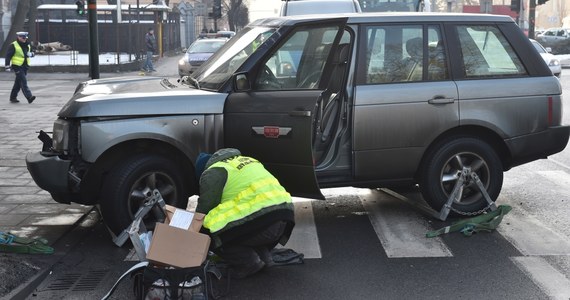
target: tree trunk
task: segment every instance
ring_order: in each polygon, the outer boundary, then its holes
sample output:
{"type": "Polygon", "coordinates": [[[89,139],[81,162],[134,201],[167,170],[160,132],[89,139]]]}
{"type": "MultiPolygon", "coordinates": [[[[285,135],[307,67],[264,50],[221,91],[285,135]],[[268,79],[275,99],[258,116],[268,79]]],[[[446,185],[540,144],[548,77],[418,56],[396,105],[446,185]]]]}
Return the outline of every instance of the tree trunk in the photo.
{"type": "Polygon", "coordinates": [[[12,24],[0,51],[0,57],[5,57],[7,50],[8,46],[15,40],[16,36],[16,32],[22,31],[25,21],[28,12],[30,7],[30,0],[19,0],[17,6],[16,12],[12,20],[12,24]]]}
{"type": "Polygon", "coordinates": [[[38,44],[39,42],[39,38],[37,34],[36,21],[38,13],[37,4],[37,0],[30,0],[30,4],[28,20],[29,30],[28,28],[29,33],[29,37],[30,43],[34,42],[34,44],[38,44]]]}

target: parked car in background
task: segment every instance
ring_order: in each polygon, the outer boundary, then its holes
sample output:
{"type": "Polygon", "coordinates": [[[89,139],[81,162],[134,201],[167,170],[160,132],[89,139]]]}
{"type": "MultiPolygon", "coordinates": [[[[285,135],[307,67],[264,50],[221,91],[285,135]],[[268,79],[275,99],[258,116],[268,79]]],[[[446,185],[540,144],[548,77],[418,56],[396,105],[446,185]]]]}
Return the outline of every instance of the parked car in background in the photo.
{"type": "Polygon", "coordinates": [[[545,47],[550,47],[552,54],[570,54],[570,28],[550,28],[541,33],[536,35],[535,39],[542,45],[545,47]]]}
{"type": "Polygon", "coordinates": [[[368,188],[419,187],[425,201],[437,211],[449,202],[455,213],[481,214],[493,204],[502,189],[504,172],[513,167],[560,152],[568,143],[570,127],[562,124],[563,101],[561,84],[511,17],[485,14],[354,13],[341,15],[315,15],[260,19],[242,29],[190,76],[185,76],[177,83],[161,77],[141,76],[92,80],[79,84],[69,102],[63,106],[53,127],[53,141],[43,132],[44,148],[26,156],[27,169],[39,187],[48,191],[56,201],[63,203],[75,202],[87,205],[99,205],[105,223],[117,234],[127,227],[149,193],[157,189],[168,204],[186,208],[189,196],[199,193],[194,167],[199,152],[212,153],[221,148],[232,147],[259,160],[293,196],[324,199],[320,188],[350,186],[368,188]]]}
{"type": "Polygon", "coordinates": [[[554,56],[554,55],[550,53],[551,51],[550,47],[546,48],[541,45],[538,41],[531,39],[531,42],[535,48],[539,53],[545,62],[549,67],[554,75],[560,78],[562,69],[560,61],[554,56]]]}
{"type": "Polygon", "coordinates": [[[178,66],[179,75],[182,76],[190,75],[197,69],[209,58],[219,49],[227,42],[228,38],[206,38],[202,39],[199,39],[190,45],[185,54],[179,61],[178,66]]]}
{"type": "Polygon", "coordinates": [[[280,12],[280,16],[306,15],[309,14],[327,14],[350,13],[362,12],[359,2],[356,0],[283,0],[280,12]]]}

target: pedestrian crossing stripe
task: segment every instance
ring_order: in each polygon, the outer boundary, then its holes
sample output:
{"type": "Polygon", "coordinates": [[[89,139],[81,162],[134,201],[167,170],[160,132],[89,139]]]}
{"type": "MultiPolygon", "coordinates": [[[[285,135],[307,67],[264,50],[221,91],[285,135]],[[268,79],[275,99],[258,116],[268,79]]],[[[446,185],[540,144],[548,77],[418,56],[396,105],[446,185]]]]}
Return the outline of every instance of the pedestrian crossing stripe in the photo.
{"type": "Polygon", "coordinates": [[[517,267],[531,279],[536,285],[540,287],[541,291],[548,295],[550,299],[559,300],[566,300],[570,299],[570,280],[550,264],[544,258],[538,257],[511,257],[511,259],[517,267]]]}
{"type": "Polygon", "coordinates": [[[391,203],[399,200],[385,193],[377,191],[372,191],[367,195],[360,195],[361,202],[367,212],[371,223],[379,239],[386,254],[390,258],[433,257],[448,257],[453,256],[451,251],[444,243],[441,238],[437,237],[429,239],[425,238],[425,233],[432,229],[422,217],[405,205],[391,205],[391,203]]]}
{"type": "MultiPolygon", "coordinates": [[[[425,239],[425,233],[432,229],[427,220],[414,209],[407,205],[393,203],[401,201],[392,195],[377,190],[361,190],[358,192],[349,194],[358,196],[371,224],[388,258],[452,257],[453,253],[440,237],[425,239]]],[[[521,215],[516,209],[507,215],[497,230],[508,241],[524,256],[557,255],[570,255],[570,242],[564,237],[528,215],[521,215]]],[[[306,259],[317,259],[322,258],[322,254],[315,222],[312,201],[321,201],[301,198],[293,198],[296,225],[289,241],[285,246],[305,255],[306,259]]],[[[131,254],[126,260],[134,259],[131,254]]]]}

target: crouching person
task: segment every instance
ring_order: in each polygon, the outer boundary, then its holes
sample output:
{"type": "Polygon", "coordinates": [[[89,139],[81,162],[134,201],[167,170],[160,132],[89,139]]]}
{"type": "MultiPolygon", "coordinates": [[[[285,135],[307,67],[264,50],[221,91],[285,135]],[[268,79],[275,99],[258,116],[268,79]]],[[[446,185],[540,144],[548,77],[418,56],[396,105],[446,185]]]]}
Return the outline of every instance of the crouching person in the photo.
{"type": "Polygon", "coordinates": [[[212,155],[201,153],[198,157],[196,164],[196,174],[200,182],[200,195],[195,211],[206,214],[202,230],[212,238],[211,250],[219,256],[231,266],[231,278],[243,278],[256,273],[265,267],[271,266],[273,262],[270,252],[278,243],[284,245],[287,241],[294,226],[294,211],[290,195],[279,183],[277,179],[263,167],[261,163],[253,158],[242,156],[239,150],[231,148],[220,149],[212,155]]]}

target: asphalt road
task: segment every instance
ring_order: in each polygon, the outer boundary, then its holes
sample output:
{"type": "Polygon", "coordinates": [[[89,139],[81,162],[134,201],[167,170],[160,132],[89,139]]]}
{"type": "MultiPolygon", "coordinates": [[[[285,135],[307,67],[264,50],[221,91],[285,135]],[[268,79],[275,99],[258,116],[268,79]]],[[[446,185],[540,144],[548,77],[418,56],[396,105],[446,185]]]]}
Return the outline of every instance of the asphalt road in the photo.
{"type": "MultiPolygon", "coordinates": [[[[305,264],[271,268],[249,279],[231,281],[231,293],[223,299],[563,299],[570,300],[570,205],[570,148],[564,152],[508,171],[498,203],[513,205],[513,210],[505,219],[497,231],[465,237],[457,233],[446,234],[440,238],[428,239],[424,237],[425,232],[449,224],[432,219],[407,203],[383,192],[349,188],[324,190],[327,201],[296,201],[298,224],[289,247],[306,254],[305,264]]],[[[99,222],[79,237],[77,246],[54,266],[51,273],[28,299],[100,299],[123,272],[136,263],[129,258],[130,249],[114,247],[104,226],[99,222]]],[[[130,278],[119,286],[112,299],[132,299],[132,282],[130,278]]],[[[561,80],[565,95],[570,95],[570,72],[565,68],[561,80]]],[[[570,124],[570,97],[566,97],[564,121],[570,124]]],[[[422,203],[414,191],[401,191],[411,200],[422,203]]],[[[54,91],[62,90],[60,84],[54,80],[48,88],[54,91]]],[[[49,120],[38,120],[45,127],[49,120]]]]}

